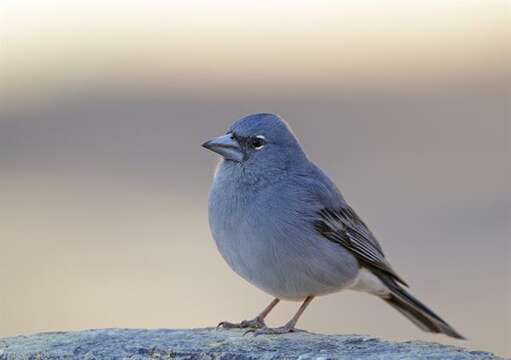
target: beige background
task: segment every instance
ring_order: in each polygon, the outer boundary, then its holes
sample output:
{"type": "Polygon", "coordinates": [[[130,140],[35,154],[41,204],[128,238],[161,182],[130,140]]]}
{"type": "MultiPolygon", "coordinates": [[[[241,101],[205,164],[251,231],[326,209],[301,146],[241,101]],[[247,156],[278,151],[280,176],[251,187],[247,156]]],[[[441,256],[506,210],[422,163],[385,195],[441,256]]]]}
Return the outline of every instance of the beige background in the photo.
{"type": "MultiPolygon", "coordinates": [[[[16,1],[0,2],[0,336],[41,331],[109,327],[200,327],[252,317],[271,299],[233,274],[216,252],[207,224],[207,194],[216,159],[199,146],[205,140],[224,131],[230,122],[250,112],[274,111],[288,120],[310,155],[329,174],[380,239],[391,262],[411,285],[414,292],[470,339],[462,345],[511,356],[511,236],[509,65],[509,4],[502,1],[381,1],[321,2],[279,1],[264,5],[259,2],[184,2],[16,1]]],[[[299,326],[316,332],[369,334],[387,339],[424,339],[459,344],[444,337],[425,335],[383,302],[366,295],[347,292],[317,299],[303,316],[299,326]]],[[[269,318],[272,325],[282,324],[296,309],[297,303],[284,303],[269,318]]]]}

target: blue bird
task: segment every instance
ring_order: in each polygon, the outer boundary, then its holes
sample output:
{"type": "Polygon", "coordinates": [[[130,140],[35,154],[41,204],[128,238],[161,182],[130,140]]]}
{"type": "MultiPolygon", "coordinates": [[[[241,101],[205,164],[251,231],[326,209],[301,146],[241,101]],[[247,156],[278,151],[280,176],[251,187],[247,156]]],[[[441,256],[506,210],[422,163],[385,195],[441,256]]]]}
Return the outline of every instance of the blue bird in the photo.
{"type": "Polygon", "coordinates": [[[385,257],[382,248],[366,225],[345,200],[333,182],[307,156],[290,128],[284,120],[273,114],[261,113],[247,116],[233,123],[225,134],[204,143],[204,147],[222,156],[215,173],[209,196],[209,220],[211,232],[219,251],[232,270],[249,282],[275,298],[254,320],[246,320],[239,323],[222,322],[218,325],[225,328],[245,328],[256,334],[283,334],[298,331],[295,327],[299,318],[314,297],[349,289],[376,295],[400,312],[423,330],[434,333],[442,333],[455,338],[464,339],[460,334],[406,290],[407,284],[395,271],[385,257]],[[281,299],[304,302],[289,323],[277,328],[270,328],[265,325],[264,319],[281,299]]]}

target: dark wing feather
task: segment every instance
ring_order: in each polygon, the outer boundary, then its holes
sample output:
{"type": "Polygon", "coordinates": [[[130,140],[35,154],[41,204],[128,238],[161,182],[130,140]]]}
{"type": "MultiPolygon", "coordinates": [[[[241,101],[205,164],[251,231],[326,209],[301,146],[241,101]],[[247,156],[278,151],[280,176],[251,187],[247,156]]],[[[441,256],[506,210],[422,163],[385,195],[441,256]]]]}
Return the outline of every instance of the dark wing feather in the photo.
{"type": "Polygon", "coordinates": [[[343,246],[347,249],[352,252],[362,265],[370,269],[376,268],[384,272],[403,285],[408,286],[405,281],[400,278],[385,258],[381,247],[373,235],[365,224],[349,206],[336,209],[324,208],[319,212],[319,219],[314,222],[314,226],[319,233],[328,239],[343,246]]]}

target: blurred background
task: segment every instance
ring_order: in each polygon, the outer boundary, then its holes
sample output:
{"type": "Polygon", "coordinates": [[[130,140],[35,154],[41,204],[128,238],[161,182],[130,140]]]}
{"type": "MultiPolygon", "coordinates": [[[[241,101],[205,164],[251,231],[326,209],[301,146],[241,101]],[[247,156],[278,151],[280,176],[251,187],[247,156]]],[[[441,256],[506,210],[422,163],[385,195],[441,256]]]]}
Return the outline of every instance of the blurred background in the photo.
{"type": "MultiPolygon", "coordinates": [[[[208,232],[207,195],[217,158],[199,146],[204,141],[223,132],[233,120],[252,112],[276,112],[289,121],[311,158],[329,174],[378,237],[395,269],[412,285],[412,291],[469,339],[466,344],[424,333],[378,299],[349,291],[317,299],[303,316],[298,326],[321,333],[363,333],[394,340],[424,339],[467,346],[511,357],[511,235],[510,10],[508,1],[225,1],[53,1],[3,0],[0,9],[0,337],[41,331],[110,327],[176,328],[213,326],[223,320],[237,321],[253,317],[272,299],[235,275],[221,259],[208,232]]],[[[297,310],[298,303],[284,303],[268,318],[271,325],[281,325],[297,310]]]]}

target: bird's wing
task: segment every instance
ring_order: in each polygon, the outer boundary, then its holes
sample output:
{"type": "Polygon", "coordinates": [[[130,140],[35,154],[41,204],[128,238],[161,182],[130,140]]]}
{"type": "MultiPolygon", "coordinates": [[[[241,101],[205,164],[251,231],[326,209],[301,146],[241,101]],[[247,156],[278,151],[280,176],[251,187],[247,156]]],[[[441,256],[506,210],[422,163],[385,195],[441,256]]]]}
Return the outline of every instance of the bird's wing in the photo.
{"type": "Polygon", "coordinates": [[[381,247],[366,225],[348,205],[346,205],[336,208],[323,208],[319,211],[317,220],[313,221],[316,229],[321,235],[330,240],[341,245],[350,251],[358,260],[363,266],[369,269],[376,268],[386,273],[403,285],[408,286],[393,269],[389,262],[385,258],[384,254],[381,247]]]}

